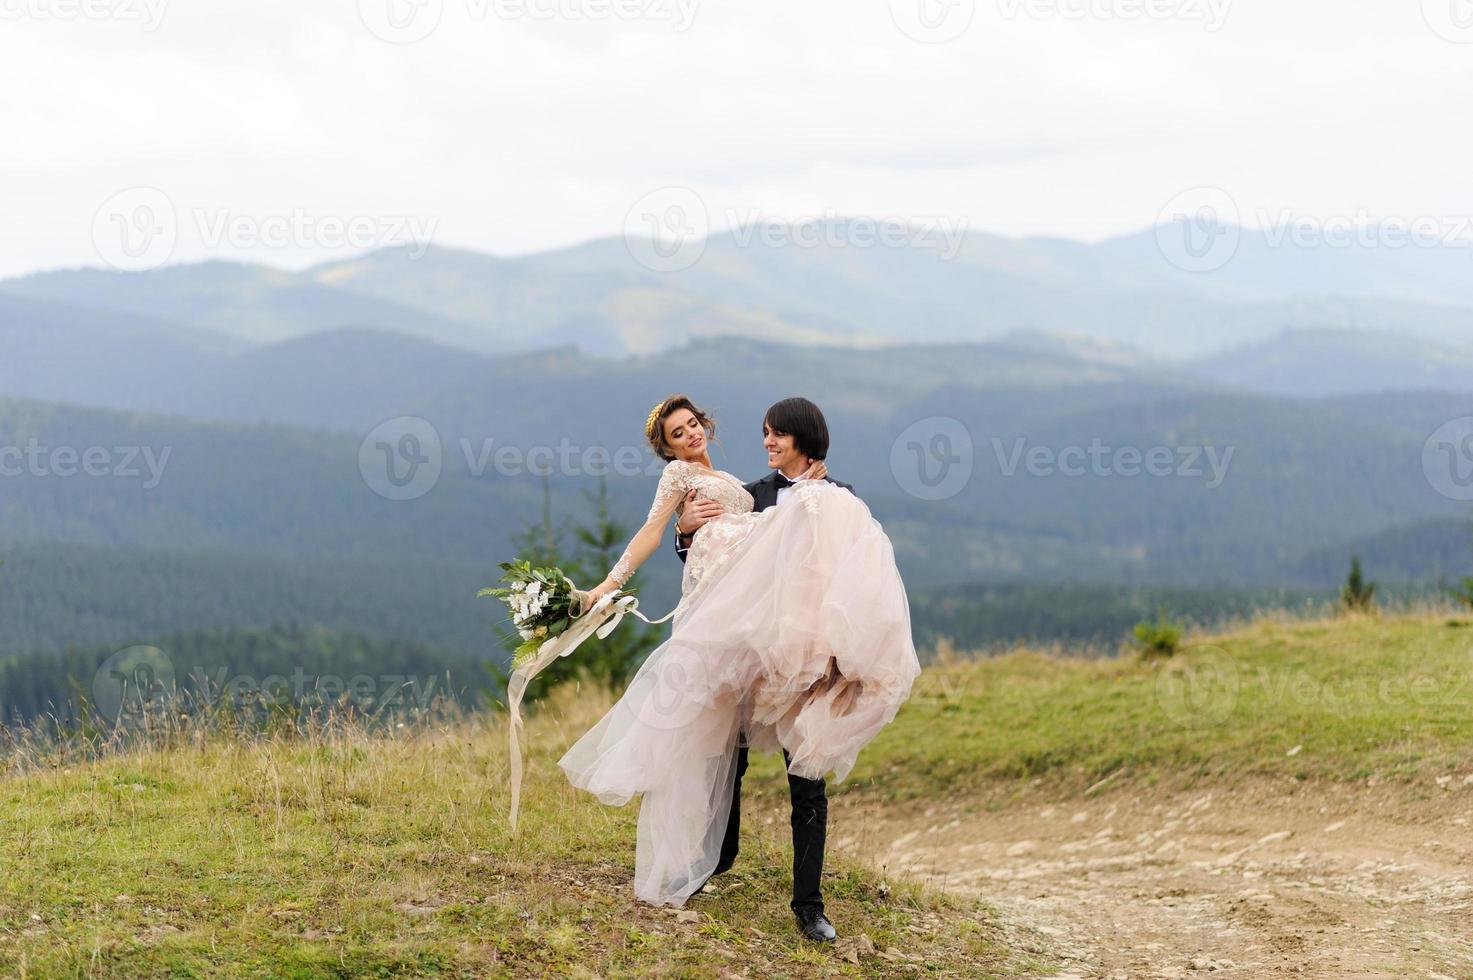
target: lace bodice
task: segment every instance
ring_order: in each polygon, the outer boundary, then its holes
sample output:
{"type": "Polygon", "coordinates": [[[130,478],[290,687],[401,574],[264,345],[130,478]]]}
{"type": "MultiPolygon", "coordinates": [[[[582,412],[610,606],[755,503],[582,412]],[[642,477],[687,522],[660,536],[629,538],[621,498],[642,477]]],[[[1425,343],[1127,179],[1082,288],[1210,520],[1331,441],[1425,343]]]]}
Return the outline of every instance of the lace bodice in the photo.
{"type": "MultiPolygon", "coordinates": [[[[646,520],[646,527],[663,524],[683,511],[685,495],[695,488],[699,497],[714,499],[723,505],[725,516],[752,513],[754,505],[753,498],[744,488],[742,481],[732,474],[681,460],[672,460],[665,466],[646,520]]],[[[627,550],[615,566],[611,574],[616,584],[622,586],[647,555],[637,555],[627,550]]],[[[702,529],[702,535],[717,521],[702,529]]]]}
{"type": "Polygon", "coordinates": [[[697,497],[714,499],[721,503],[727,514],[751,512],[754,507],[753,497],[744,489],[742,481],[732,474],[719,470],[711,470],[699,465],[676,460],[666,465],[650,514],[651,518],[658,513],[665,500],[665,495],[673,493],[677,501],[674,514],[683,513],[684,496],[692,489],[697,489],[697,497]]]}

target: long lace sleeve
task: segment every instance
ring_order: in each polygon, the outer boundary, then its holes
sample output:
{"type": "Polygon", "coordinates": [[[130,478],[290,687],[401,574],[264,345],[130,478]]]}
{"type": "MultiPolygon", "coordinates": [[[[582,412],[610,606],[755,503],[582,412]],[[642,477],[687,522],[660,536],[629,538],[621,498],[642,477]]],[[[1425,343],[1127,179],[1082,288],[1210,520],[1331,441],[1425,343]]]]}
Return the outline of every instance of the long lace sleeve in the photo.
{"type": "Polygon", "coordinates": [[[637,569],[656,549],[662,536],[663,526],[681,504],[688,489],[689,464],[673,459],[664,469],[644,525],[636,534],[610,573],[610,579],[621,588],[637,569]]]}

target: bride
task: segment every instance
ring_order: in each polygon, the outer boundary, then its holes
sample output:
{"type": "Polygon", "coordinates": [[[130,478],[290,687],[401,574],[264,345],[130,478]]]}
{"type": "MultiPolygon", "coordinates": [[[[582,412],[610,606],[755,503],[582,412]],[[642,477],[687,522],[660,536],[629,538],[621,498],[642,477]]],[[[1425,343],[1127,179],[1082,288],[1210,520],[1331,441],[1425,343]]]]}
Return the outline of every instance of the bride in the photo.
{"type": "Polygon", "coordinates": [[[606,579],[588,594],[591,602],[619,588],[659,546],[665,528],[691,492],[718,500],[726,512],[697,531],[688,553],[671,636],[650,654],[613,708],[558,760],[571,782],[607,804],[621,805],[641,793],[634,893],[650,904],[682,906],[715,870],[731,805],[739,734],[757,751],[789,750],[789,773],[816,780],[832,769],[837,782],[848,776],[861,749],[896,715],[920,669],[912,641],[908,604],[890,542],[863,502],[849,490],[826,480],[822,461],[797,480],[784,505],[754,513],[752,496],[737,477],[713,467],[706,447],[715,423],[684,396],[672,396],[655,407],[646,420],[645,437],[666,463],[648,517],[606,579]]]}

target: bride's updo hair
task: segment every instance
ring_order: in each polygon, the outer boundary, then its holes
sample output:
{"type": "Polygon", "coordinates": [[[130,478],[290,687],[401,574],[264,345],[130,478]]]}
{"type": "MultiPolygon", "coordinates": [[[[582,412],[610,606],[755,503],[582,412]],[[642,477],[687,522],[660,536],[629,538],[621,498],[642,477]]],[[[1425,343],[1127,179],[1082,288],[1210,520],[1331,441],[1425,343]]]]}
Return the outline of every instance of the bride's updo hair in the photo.
{"type": "Polygon", "coordinates": [[[681,394],[669,396],[652,410],[647,418],[645,429],[645,434],[654,453],[664,460],[669,461],[675,459],[675,454],[665,438],[664,423],[671,416],[681,410],[690,410],[706,431],[708,440],[714,438],[716,427],[715,419],[694,405],[688,396],[681,394]]]}

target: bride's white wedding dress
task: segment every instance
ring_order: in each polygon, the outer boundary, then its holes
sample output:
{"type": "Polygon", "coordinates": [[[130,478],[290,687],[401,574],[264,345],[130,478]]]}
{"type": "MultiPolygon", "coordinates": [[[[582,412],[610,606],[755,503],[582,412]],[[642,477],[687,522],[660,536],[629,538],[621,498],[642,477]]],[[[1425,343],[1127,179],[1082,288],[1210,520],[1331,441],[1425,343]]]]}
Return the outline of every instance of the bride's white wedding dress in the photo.
{"type": "Polygon", "coordinates": [[[714,871],[729,814],[739,734],[756,750],[788,749],[791,773],[815,779],[830,771],[842,782],[860,751],[895,715],[920,671],[911,634],[908,603],[889,540],[864,503],[847,489],[822,481],[798,481],[783,504],[755,513],[751,496],[732,474],[677,460],[666,465],[649,519],[669,520],[691,488],[722,503],[726,513],[697,532],[689,551],[671,637],[650,654],[614,707],[558,761],[573,784],[616,806],[641,793],[635,881],[636,897],[653,904],[681,905],[714,871]]]}

